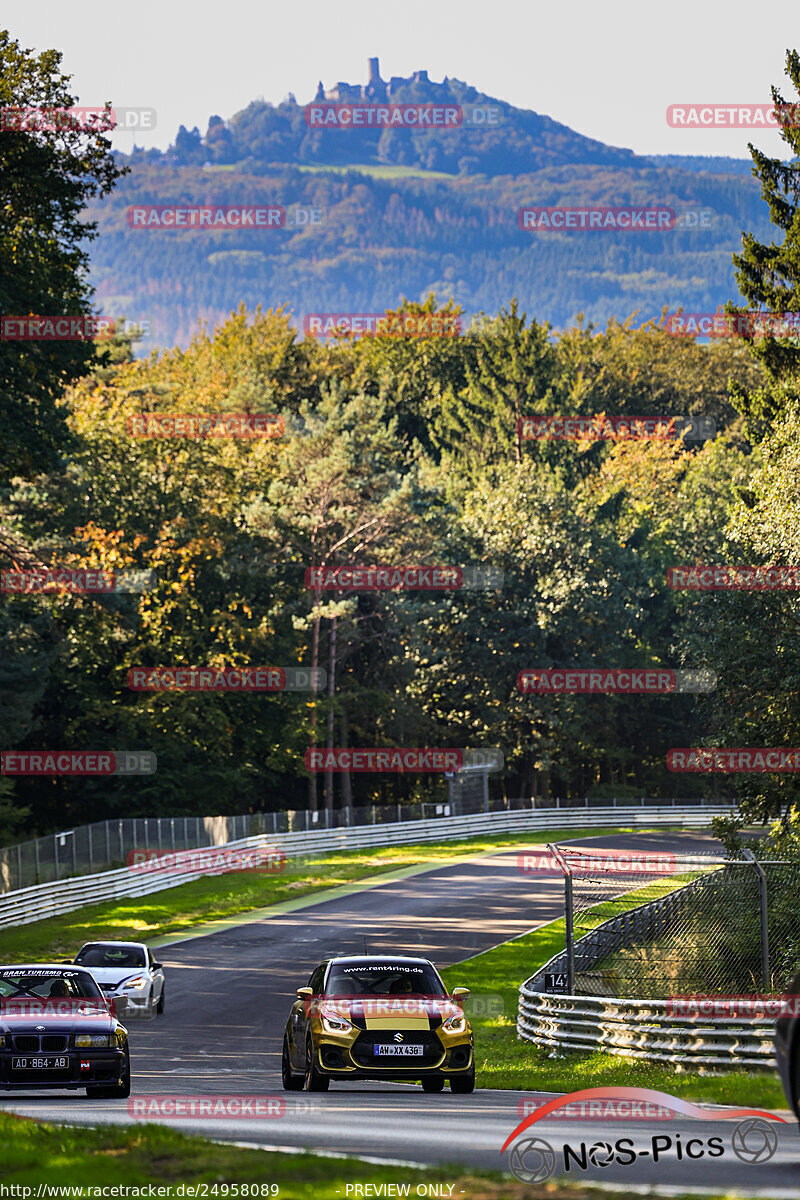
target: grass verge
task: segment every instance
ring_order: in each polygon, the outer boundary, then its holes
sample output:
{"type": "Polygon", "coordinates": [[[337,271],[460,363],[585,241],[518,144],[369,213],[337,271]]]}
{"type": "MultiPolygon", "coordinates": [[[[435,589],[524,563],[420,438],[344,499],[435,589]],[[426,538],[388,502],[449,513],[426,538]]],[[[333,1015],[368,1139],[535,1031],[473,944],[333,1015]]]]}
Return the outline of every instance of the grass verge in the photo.
{"type": "Polygon", "coordinates": [[[451,181],[459,178],[456,174],[392,164],[349,164],[345,165],[327,164],[302,164],[297,167],[301,172],[310,173],[332,172],[340,174],[355,172],[368,175],[378,179],[400,179],[404,178],[437,179],[451,181]]]}
{"type": "MultiPolygon", "coordinates": [[[[473,1172],[456,1165],[425,1169],[379,1165],[354,1158],[333,1158],[306,1153],[288,1154],[216,1143],[151,1124],[132,1130],[108,1125],[89,1129],[54,1125],[0,1113],[0,1137],[3,1147],[3,1185],[32,1189],[27,1196],[35,1196],[38,1184],[70,1187],[72,1197],[97,1195],[91,1189],[103,1186],[126,1185],[130,1189],[158,1184],[165,1199],[186,1200],[188,1186],[196,1186],[195,1197],[268,1196],[270,1185],[277,1187],[279,1200],[345,1200],[356,1193],[352,1185],[362,1184],[361,1196],[391,1194],[385,1184],[409,1185],[409,1195],[447,1195],[468,1200],[554,1200],[555,1184],[527,1185],[496,1172],[473,1172]]],[[[574,1188],[558,1183],[558,1192],[574,1200],[589,1200],[602,1195],[603,1200],[627,1200],[629,1193],[623,1190],[574,1188]]]]}
{"type": "MultiPolygon", "coordinates": [[[[776,1071],[733,1071],[712,1075],[676,1071],[674,1064],[661,1064],[625,1058],[604,1051],[557,1053],[516,1038],[516,1017],[519,997],[518,986],[565,947],[565,921],[560,919],[441,972],[448,987],[468,986],[474,996],[494,995],[503,997],[502,1015],[470,1018],[476,1035],[476,1087],[564,1093],[590,1087],[613,1086],[648,1087],[695,1101],[773,1109],[787,1107],[776,1071]]],[[[642,902],[639,891],[599,905],[593,911],[593,924],[598,924],[642,902]]],[[[581,925],[582,932],[591,927],[585,916],[581,925]]]]}
{"type": "Polygon", "coordinates": [[[629,832],[627,828],[604,830],[577,828],[482,838],[324,854],[296,865],[290,860],[288,869],[278,875],[234,874],[211,876],[147,895],[88,906],[60,916],[1,931],[2,960],[8,963],[55,960],[72,956],[85,941],[97,938],[152,941],[191,930],[198,926],[347,885],[402,868],[436,866],[460,855],[472,855],[512,846],[629,832]]]}

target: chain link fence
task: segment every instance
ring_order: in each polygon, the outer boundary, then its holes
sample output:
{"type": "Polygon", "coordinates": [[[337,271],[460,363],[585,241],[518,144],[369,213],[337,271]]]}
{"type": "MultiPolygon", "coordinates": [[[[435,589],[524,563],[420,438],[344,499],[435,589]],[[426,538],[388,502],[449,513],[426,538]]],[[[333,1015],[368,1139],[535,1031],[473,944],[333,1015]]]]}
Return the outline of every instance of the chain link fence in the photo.
{"type": "MultiPolygon", "coordinates": [[[[436,819],[487,812],[609,806],[609,800],[513,799],[488,796],[485,771],[450,779],[447,801],[404,804],[353,806],[321,811],[297,810],[211,817],[114,818],[68,829],[0,849],[0,894],[28,886],[125,866],[132,851],[147,848],[171,851],[215,846],[246,837],[370,824],[386,824],[402,821],[436,819]]],[[[703,805],[714,801],[641,799],[640,806],[703,805]]]]}
{"type": "Polygon", "coordinates": [[[674,996],[778,994],[787,990],[800,965],[800,907],[797,903],[800,861],[759,861],[746,852],[738,859],[707,853],[684,855],[582,850],[569,846],[551,847],[565,881],[566,945],[563,967],[551,989],[577,995],[613,996],[631,999],[664,999],[674,996]]]}

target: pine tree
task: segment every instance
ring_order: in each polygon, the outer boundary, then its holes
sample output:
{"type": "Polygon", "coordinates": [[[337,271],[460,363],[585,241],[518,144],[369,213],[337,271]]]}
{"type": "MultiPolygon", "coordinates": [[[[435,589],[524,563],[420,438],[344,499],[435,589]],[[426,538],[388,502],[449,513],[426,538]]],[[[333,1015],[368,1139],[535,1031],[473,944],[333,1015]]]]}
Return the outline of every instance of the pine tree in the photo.
{"type": "Polygon", "coordinates": [[[508,311],[502,310],[498,317],[484,324],[478,336],[475,366],[467,364],[467,385],[456,396],[452,391],[445,398],[436,431],[440,444],[466,454],[477,454],[485,462],[513,461],[519,466],[522,461],[521,418],[529,413],[551,413],[557,368],[556,351],[549,339],[549,325],[539,325],[534,319],[526,328],[526,313],[518,313],[518,303],[514,298],[508,311]]]}
{"type": "MultiPolygon", "coordinates": [[[[781,137],[792,152],[793,161],[786,162],[770,157],[749,143],[753,163],[752,174],[760,180],[762,198],[768,203],[772,224],[784,235],[781,243],[762,244],[750,233],[743,233],[743,252],[733,256],[739,290],[750,306],[766,312],[783,314],[800,312],[800,135],[800,104],[787,105],[778,89],[773,86],[772,93],[778,115],[781,137]]],[[[769,418],[785,404],[787,388],[800,373],[800,338],[754,337],[749,331],[746,336],[754,356],[762,362],[772,384],[751,394],[738,393],[738,404],[751,416],[769,418]]],[[[796,91],[800,94],[800,57],[796,51],[787,51],[786,71],[796,91]]],[[[731,304],[726,307],[729,314],[748,311],[731,304]]]]}

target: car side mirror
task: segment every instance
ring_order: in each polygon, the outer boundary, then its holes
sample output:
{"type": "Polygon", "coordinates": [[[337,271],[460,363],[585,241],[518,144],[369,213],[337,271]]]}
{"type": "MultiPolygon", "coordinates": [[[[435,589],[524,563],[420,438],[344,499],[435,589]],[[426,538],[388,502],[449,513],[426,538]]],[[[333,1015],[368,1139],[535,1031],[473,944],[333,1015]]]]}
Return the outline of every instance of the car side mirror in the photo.
{"type": "Polygon", "coordinates": [[[74,965],[74,960],[72,959],[65,959],[64,960],[60,960],[58,961],[62,964],[69,965],[74,965]]]}
{"type": "Polygon", "coordinates": [[[470,989],[465,987],[454,987],[451,994],[454,1001],[458,1004],[463,1006],[463,1002],[470,996],[470,989]]]}
{"type": "Polygon", "coordinates": [[[296,994],[299,999],[303,1000],[310,999],[314,994],[313,989],[308,986],[303,987],[296,988],[296,994]]]}
{"type": "Polygon", "coordinates": [[[160,962],[155,962],[155,960],[152,964],[152,969],[155,970],[163,969],[163,964],[160,962]]]}

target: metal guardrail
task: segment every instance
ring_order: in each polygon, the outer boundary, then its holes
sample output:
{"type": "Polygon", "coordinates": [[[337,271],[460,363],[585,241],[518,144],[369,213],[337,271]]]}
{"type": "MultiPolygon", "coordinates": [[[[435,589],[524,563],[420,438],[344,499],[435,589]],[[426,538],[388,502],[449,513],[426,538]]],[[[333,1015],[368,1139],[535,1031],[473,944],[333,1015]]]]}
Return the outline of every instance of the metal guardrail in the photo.
{"type": "Polygon", "coordinates": [[[773,1038],[774,1022],[770,1017],[705,1018],[667,1015],[668,1001],[579,996],[553,995],[535,991],[526,983],[521,986],[517,1029],[519,1037],[549,1049],[583,1051],[606,1050],[620,1056],[668,1063],[688,1069],[752,1066],[765,1068],[775,1066],[773,1038]]]}
{"type": "Polygon", "coordinates": [[[641,798],[627,800],[515,798],[488,795],[486,770],[465,770],[448,779],[448,800],[357,806],[311,811],[303,809],[224,816],[119,817],[63,830],[0,848],[0,894],[53,881],[120,868],[127,862],[129,852],[146,847],[167,851],[217,846],[248,837],[312,831],[322,829],[381,824],[512,810],[616,807],[705,805],[705,797],[693,800],[641,798]]]}
{"type": "MultiPolygon", "coordinates": [[[[687,1069],[704,1070],[745,1066],[774,1067],[774,1021],[770,1016],[718,1017],[672,1015],[667,1009],[675,1006],[665,999],[622,998],[597,995],[570,995],[542,992],[546,974],[565,974],[567,967],[566,950],[554,956],[520,987],[517,1032],[519,1037],[548,1049],[582,1051],[606,1050],[621,1057],[663,1062],[687,1069]]],[[[629,941],[650,937],[663,930],[681,908],[714,877],[708,874],[658,899],[632,909],[601,924],[574,943],[575,962],[581,964],[582,972],[607,956],[625,936],[629,941]]]]}
{"type": "MultiPolygon", "coordinates": [[[[731,812],[729,805],[694,807],[611,807],[592,809],[520,810],[390,824],[357,826],[269,836],[261,835],[226,843],[228,849],[276,848],[292,859],[332,851],[348,851],[371,847],[448,840],[490,834],[584,827],[644,826],[677,824],[687,828],[709,827],[713,816],[731,812]]],[[[119,898],[145,895],[198,879],[209,871],[164,873],[127,867],[115,870],[19,889],[0,896],[0,928],[30,923],[82,907],[119,898]]]]}

